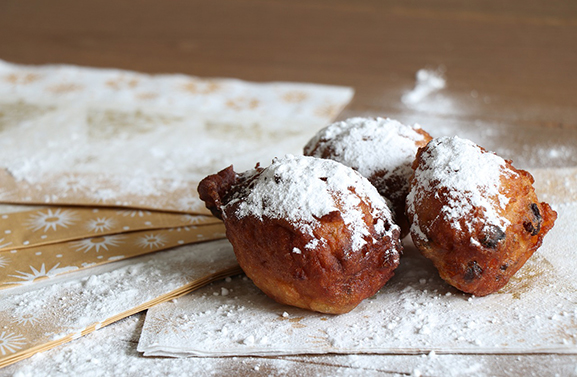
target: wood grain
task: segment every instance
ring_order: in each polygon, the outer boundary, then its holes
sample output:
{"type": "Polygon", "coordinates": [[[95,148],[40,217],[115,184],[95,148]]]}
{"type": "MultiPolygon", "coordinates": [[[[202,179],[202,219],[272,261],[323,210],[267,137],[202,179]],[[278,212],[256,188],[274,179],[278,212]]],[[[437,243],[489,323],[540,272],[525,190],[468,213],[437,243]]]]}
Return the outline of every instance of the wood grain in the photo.
{"type": "Polygon", "coordinates": [[[0,58],[21,64],[68,63],[101,67],[115,67],[150,72],[179,72],[202,76],[234,77],[258,81],[282,80],[347,85],[357,88],[357,96],[351,108],[355,111],[393,111],[398,104],[398,93],[412,87],[416,70],[426,67],[445,69],[451,92],[466,98],[473,91],[478,94],[479,110],[471,116],[507,120],[523,124],[560,128],[577,128],[577,1],[466,1],[439,0],[423,2],[415,1],[276,0],[152,1],[104,0],[96,2],[67,0],[43,1],[3,0],[0,4],[0,58]]]}

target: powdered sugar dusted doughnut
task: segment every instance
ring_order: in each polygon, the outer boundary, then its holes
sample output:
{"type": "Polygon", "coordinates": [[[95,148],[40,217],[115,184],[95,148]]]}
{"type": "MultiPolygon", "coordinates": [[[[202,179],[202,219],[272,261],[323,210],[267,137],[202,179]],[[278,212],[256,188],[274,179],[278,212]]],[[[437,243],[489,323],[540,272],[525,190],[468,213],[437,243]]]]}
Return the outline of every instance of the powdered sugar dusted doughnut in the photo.
{"type": "Polygon", "coordinates": [[[398,264],[401,251],[398,226],[393,223],[391,213],[385,201],[368,181],[353,170],[337,162],[309,157],[288,156],[282,159],[275,159],[269,167],[236,174],[231,167],[204,179],[199,186],[200,197],[215,215],[222,218],[239,263],[245,272],[262,291],[279,302],[326,313],[342,313],[350,311],[364,299],[374,294],[389,280],[398,264]]]}
{"type": "Polygon", "coordinates": [[[420,150],[414,164],[414,175],[407,201],[407,212],[411,225],[411,235],[415,244],[423,254],[434,262],[442,278],[460,290],[480,296],[495,292],[506,284],[510,278],[540,246],[545,235],[552,227],[557,216],[547,203],[539,203],[533,188],[533,178],[528,172],[515,169],[509,161],[487,151],[470,141],[456,137],[442,137],[431,141],[426,147],[420,150]]]}
{"type": "Polygon", "coordinates": [[[415,158],[418,148],[426,145],[431,139],[430,135],[417,125],[408,126],[392,119],[378,118],[366,118],[356,117],[332,124],[318,132],[308,143],[303,150],[306,155],[335,160],[356,170],[373,184],[381,194],[392,202],[398,224],[400,224],[404,234],[408,233],[408,223],[405,216],[405,199],[409,189],[409,181],[412,174],[411,166],[415,158]]]}

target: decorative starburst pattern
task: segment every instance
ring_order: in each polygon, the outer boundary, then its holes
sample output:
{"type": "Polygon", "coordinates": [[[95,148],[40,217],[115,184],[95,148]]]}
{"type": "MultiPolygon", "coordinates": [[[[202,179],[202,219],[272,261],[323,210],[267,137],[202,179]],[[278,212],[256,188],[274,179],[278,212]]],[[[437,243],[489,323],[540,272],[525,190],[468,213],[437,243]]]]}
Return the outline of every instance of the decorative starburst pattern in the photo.
{"type": "Polygon", "coordinates": [[[88,184],[79,177],[74,175],[66,175],[60,178],[59,178],[55,185],[56,189],[66,192],[71,192],[76,193],[85,191],[89,188],[88,184]]]}
{"type": "Polygon", "coordinates": [[[137,245],[143,248],[148,248],[152,249],[164,246],[167,242],[167,237],[163,235],[159,234],[150,234],[146,235],[143,235],[145,236],[139,238],[136,242],[137,245]]]}
{"type": "Polygon", "coordinates": [[[320,117],[327,118],[332,118],[337,115],[340,109],[336,106],[332,104],[327,104],[329,105],[324,105],[315,110],[315,115],[316,115],[320,117]]]}
{"type": "Polygon", "coordinates": [[[196,215],[195,215],[186,214],[181,216],[181,219],[191,225],[201,223],[202,219],[203,220],[200,216],[196,215]]]}
{"type": "Polygon", "coordinates": [[[18,324],[23,326],[27,326],[28,325],[33,326],[40,322],[39,316],[37,314],[33,313],[20,313],[22,314],[17,314],[15,315],[15,319],[18,324]]]}
{"type": "Polygon", "coordinates": [[[202,206],[203,205],[199,198],[191,196],[187,196],[189,197],[183,197],[178,200],[178,205],[181,210],[186,211],[198,211],[202,206]]]}
{"type": "Polygon", "coordinates": [[[102,187],[96,189],[92,188],[91,191],[85,192],[88,198],[89,198],[97,203],[110,203],[118,197],[119,195],[118,189],[114,188],[106,188],[102,187]]]}
{"type": "Polygon", "coordinates": [[[9,262],[9,258],[3,255],[0,255],[0,268],[4,268],[4,267],[8,266],[9,262]]]}
{"type": "Polygon", "coordinates": [[[108,80],[105,84],[112,89],[116,90],[127,89],[132,89],[136,87],[139,83],[139,79],[135,77],[130,77],[123,74],[115,78],[108,80]]]}
{"type": "Polygon", "coordinates": [[[12,242],[2,243],[5,242],[4,239],[5,238],[0,238],[0,249],[6,247],[7,247],[12,244],[12,242]]]}
{"type": "Polygon", "coordinates": [[[30,73],[22,72],[20,73],[12,73],[6,76],[5,75],[5,80],[9,83],[13,84],[14,85],[25,85],[29,84],[38,80],[42,77],[40,74],[34,73],[30,73]]]}
{"type": "Polygon", "coordinates": [[[305,92],[301,91],[288,91],[290,92],[286,92],[282,97],[282,100],[289,103],[300,103],[304,101],[308,98],[309,95],[305,92]]]}
{"type": "Polygon", "coordinates": [[[110,247],[116,247],[123,243],[125,236],[119,235],[110,235],[112,236],[107,236],[84,239],[76,242],[74,242],[70,245],[76,249],[76,251],[80,251],[87,252],[94,249],[98,253],[102,249],[108,251],[110,247]]]}
{"type": "Polygon", "coordinates": [[[77,269],[77,267],[68,267],[58,268],[60,264],[59,262],[51,268],[48,272],[44,263],[43,262],[39,270],[32,266],[29,265],[31,272],[16,271],[19,275],[8,275],[21,280],[19,281],[6,282],[5,284],[13,284],[26,285],[55,276],[62,273],[77,269]]]}
{"type": "Polygon", "coordinates": [[[29,229],[35,231],[41,230],[46,233],[49,229],[56,231],[59,227],[68,228],[68,226],[73,224],[78,220],[74,211],[59,209],[54,210],[50,209],[46,211],[40,211],[36,214],[31,216],[31,219],[28,221],[29,229]]]}
{"type": "Polygon", "coordinates": [[[183,85],[182,84],[182,89],[190,93],[203,95],[212,93],[220,89],[221,85],[216,82],[208,80],[191,80],[183,85]]]}
{"type": "Polygon", "coordinates": [[[96,219],[92,219],[87,222],[86,225],[86,229],[92,232],[98,233],[107,231],[111,229],[115,226],[116,226],[116,222],[113,218],[101,217],[103,218],[97,217],[96,219]]]}
{"type": "Polygon", "coordinates": [[[66,82],[62,83],[61,83],[47,87],[46,89],[51,92],[55,94],[65,94],[83,90],[84,86],[76,83],[70,82],[66,83],[66,82]]]}
{"type": "Polygon", "coordinates": [[[143,217],[151,215],[151,211],[141,210],[120,210],[116,213],[125,217],[143,217]]]}
{"type": "Polygon", "coordinates": [[[2,188],[0,188],[0,199],[5,200],[6,200],[12,197],[12,192],[2,188]]]}
{"type": "Polygon", "coordinates": [[[18,350],[22,348],[22,346],[26,344],[26,339],[21,335],[10,332],[3,331],[0,335],[0,352],[3,356],[9,353],[14,353],[18,350]]]}
{"type": "Polygon", "coordinates": [[[168,232],[180,232],[184,231],[187,232],[191,230],[191,229],[195,229],[198,227],[194,226],[190,226],[192,227],[186,226],[182,227],[180,227],[172,228],[168,229],[168,232]]]}
{"type": "Polygon", "coordinates": [[[240,97],[236,98],[230,99],[226,102],[226,106],[230,108],[238,111],[247,110],[253,110],[260,106],[260,100],[256,98],[240,97]]]}
{"type": "MultiPolygon", "coordinates": [[[[19,275],[9,275],[9,276],[24,280],[23,281],[18,283],[31,282],[41,280],[49,277],[48,272],[52,272],[52,269],[47,272],[43,262],[39,270],[30,265],[31,273],[28,272],[18,271],[19,275]]],[[[53,268],[57,268],[58,264],[53,267],[53,268]]]]}

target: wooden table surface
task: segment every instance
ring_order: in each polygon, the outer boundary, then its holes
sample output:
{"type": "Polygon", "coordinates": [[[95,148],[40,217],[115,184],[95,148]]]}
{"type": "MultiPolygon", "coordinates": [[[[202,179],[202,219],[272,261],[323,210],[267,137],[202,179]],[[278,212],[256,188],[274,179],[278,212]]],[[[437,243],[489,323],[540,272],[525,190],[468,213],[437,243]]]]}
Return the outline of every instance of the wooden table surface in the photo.
{"type": "MultiPolygon", "coordinates": [[[[0,58],[10,62],[30,64],[64,63],[98,67],[113,67],[152,73],[180,73],[212,77],[232,77],[256,81],[296,81],[352,86],[356,91],[355,99],[342,116],[366,113],[385,115],[401,113],[400,95],[414,86],[416,72],[424,67],[444,71],[448,93],[468,110],[464,113],[444,114],[448,121],[455,120],[463,124],[479,120],[509,127],[520,135],[529,130],[547,135],[560,135],[573,143],[577,129],[577,0],[517,0],[505,2],[501,0],[432,0],[428,1],[376,0],[349,1],[343,0],[219,0],[207,1],[175,0],[167,1],[101,0],[92,2],[72,0],[1,0],[0,5],[0,58]]],[[[556,358],[567,363],[575,363],[574,356],[556,358]]]]}
{"type": "Polygon", "coordinates": [[[163,2],[153,1],[104,0],[92,2],[68,0],[39,1],[3,0],[0,4],[0,57],[8,61],[33,64],[68,63],[100,67],[115,67],[154,73],[175,72],[204,76],[229,77],[259,81],[283,80],[345,85],[355,87],[357,95],[351,109],[388,111],[397,89],[413,86],[415,71],[425,67],[444,67],[451,92],[467,95],[474,90],[483,98],[491,99],[474,116],[498,119],[515,119],[517,123],[553,127],[577,128],[577,2],[569,0],[514,1],[486,0],[383,1],[309,0],[280,1],[236,0],[197,1],[177,0],[163,2]]]}

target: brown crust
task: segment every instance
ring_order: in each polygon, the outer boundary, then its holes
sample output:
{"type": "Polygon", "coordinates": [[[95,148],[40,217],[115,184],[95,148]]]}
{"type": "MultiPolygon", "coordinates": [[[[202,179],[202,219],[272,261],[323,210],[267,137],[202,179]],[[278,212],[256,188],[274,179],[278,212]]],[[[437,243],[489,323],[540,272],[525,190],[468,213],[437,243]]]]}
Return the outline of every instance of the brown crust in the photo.
{"type": "MultiPolygon", "coordinates": [[[[389,179],[383,181],[382,177],[387,173],[384,171],[378,171],[371,175],[368,179],[377,189],[382,196],[390,200],[395,214],[395,219],[401,230],[401,238],[404,238],[409,233],[410,225],[409,221],[406,215],[406,198],[410,190],[410,178],[403,175],[398,172],[393,171],[389,179]]],[[[419,150],[430,142],[433,138],[424,130],[420,128],[413,130],[424,137],[423,140],[414,143],[419,150]]]]}
{"type": "MultiPolygon", "coordinates": [[[[443,279],[459,290],[479,296],[484,296],[500,290],[541,245],[544,237],[553,226],[557,215],[547,203],[539,203],[532,184],[534,180],[530,173],[516,169],[511,165],[510,161],[506,161],[506,167],[517,174],[517,176],[502,176],[500,190],[509,200],[503,215],[511,224],[505,229],[484,226],[482,220],[471,233],[456,231],[447,221],[440,221],[438,216],[442,207],[448,203],[448,193],[441,190],[426,193],[419,202],[415,203],[415,211],[418,215],[421,228],[429,240],[425,241],[413,234],[414,243],[424,256],[432,260],[443,279]]],[[[463,230],[467,223],[471,224],[473,217],[482,219],[483,213],[479,210],[460,219],[463,230]]],[[[422,148],[414,164],[415,170],[422,162],[422,148]]],[[[417,215],[408,213],[410,221],[417,215]]]]}
{"type": "MultiPolygon", "coordinates": [[[[334,211],[320,219],[321,225],[315,228],[312,235],[303,232],[299,226],[283,219],[257,218],[250,216],[239,218],[236,214],[238,201],[228,203],[232,198],[241,199],[245,191],[250,189],[254,176],[236,175],[230,167],[217,174],[206,177],[198,188],[203,190],[200,198],[206,201],[208,208],[220,214],[224,220],[227,236],[232,245],[239,264],[250,279],[268,296],[282,303],[320,312],[336,314],[348,312],[358,305],[361,301],[373,295],[392,277],[402,251],[398,228],[392,231],[392,237],[380,237],[374,227],[377,221],[371,214],[371,205],[361,200],[360,206],[372,237],[377,242],[368,242],[359,250],[352,252],[351,230],[346,226],[339,211],[334,211]],[[311,250],[310,241],[326,239],[311,250]]],[[[382,216],[386,229],[393,226],[382,216]]]]}
{"type": "MultiPolygon", "coordinates": [[[[320,218],[322,225],[314,230],[315,238],[328,240],[310,251],[305,246],[313,239],[285,220],[247,217],[240,219],[227,215],[227,236],[233,245],[240,266],[259,288],[269,296],[279,302],[324,313],[338,314],[350,311],[363,300],[375,294],[393,275],[394,270],[398,265],[401,248],[398,229],[393,234],[393,239],[386,237],[379,239],[377,243],[365,245],[362,250],[351,253],[350,230],[346,227],[342,218],[337,211],[320,218]],[[301,254],[293,252],[295,247],[301,254]]],[[[372,228],[372,232],[375,237],[376,233],[372,228]]]]}
{"type": "Polygon", "coordinates": [[[215,217],[222,219],[221,207],[224,202],[223,198],[230,192],[232,187],[237,181],[237,175],[234,171],[232,165],[217,173],[206,177],[198,184],[198,191],[200,199],[205,202],[206,208],[210,210],[215,217]]]}

